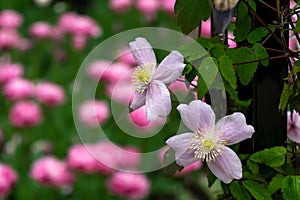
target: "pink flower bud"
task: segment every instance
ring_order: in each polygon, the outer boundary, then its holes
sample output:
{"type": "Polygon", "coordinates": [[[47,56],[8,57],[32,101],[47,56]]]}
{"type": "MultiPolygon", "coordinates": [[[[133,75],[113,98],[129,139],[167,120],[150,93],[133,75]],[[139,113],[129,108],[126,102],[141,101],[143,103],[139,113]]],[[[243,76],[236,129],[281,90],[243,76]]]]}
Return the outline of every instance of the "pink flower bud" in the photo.
{"type": "Polygon", "coordinates": [[[109,191],[113,194],[117,196],[124,197],[128,199],[135,200],[146,198],[149,193],[150,187],[150,183],[148,179],[142,174],[138,174],[121,172],[117,172],[108,180],[106,185],[109,191]]]}
{"type": "Polygon", "coordinates": [[[54,106],[63,104],[65,100],[65,96],[64,91],[62,87],[56,84],[48,82],[42,82],[38,84],[37,85],[35,89],[35,95],[36,99],[42,103],[43,103],[48,106],[54,106]]]}
{"type": "Polygon", "coordinates": [[[111,9],[117,13],[125,12],[126,11],[130,8],[132,4],[132,0],[110,0],[109,3],[109,5],[110,9],[111,9]]]}
{"type": "Polygon", "coordinates": [[[30,173],[31,178],[44,185],[59,187],[61,187],[69,185],[73,183],[74,179],[73,175],[70,173],[65,162],[57,159],[57,158],[50,156],[46,156],[34,162],[31,168],[30,173]]]}
{"type": "Polygon", "coordinates": [[[40,123],[42,116],[40,109],[36,103],[28,101],[20,101],[16,103],[13,106],[10,111],[10,116],[9,114],[10,121],[13,126],[22,128],[27,127],[32,127],[37,125],[40,123]]]}
{"type": "Polygon", "coordinates": [[[14,79],[13,79],[4,85],[3,90],[3,95],[8,99],[13,101],[27,98],[33,95],[34,89],[34,85],[28,80],[21,78],[16,78],[14,79]]]}
{"type": "Polygon", "coordinates": [[[85,35],[81,35],[77,34],[79,35],[73,35],[72,40],[72,46],[75,50],[79,51],[83,50],[86,46],[87,42],[87,37],[85,35]]]}
{"type": "Polygon", "coordinates": [[[18,178],[18,177],[15,171],[9,166],[5,164],[0,163],[0,197],[4,197],[8,195],[15,184],[17,182],[18,178]]]}
{"type": "Polygon", "coordinates": [[[30,32],[31,36],[37,39],[46,39],[51,38],[53,34],[52,35],[53,30],[52,26],[45,22],[41,21],[39,22],[37,22],[31,25],[30,30],[30,32]]]}
{"type": "Polygon", "coordinates": [[[23,76],[24,70],[23,71],[23,66],[21,64],[11,63],[0,63],[0,84],[2,84],[6,83],[11,80],[15,78],[17,78],[23,76]]]}
{"type": "Polygon", "coordinates": [[[109,107],[108,106],[106,102],[93,100],[87,100],[89,101],[85,101],[79,108],[78,113],[79,120],[85,124],[92,127],[96,127],[105,123],[109,117],[110,115],[109,107]]]}
{"type": "Polygon", "coordinates": [[[206,21],[202,21],[201,26],[201,36],[206,38],[210,38],[211,36],[211,20],[209,19],[206,21]]]}
{"type": "Polygon", "coordinates": [[[17,28],[22,24],[23,20],[22,16],[20,14],[13,10],[3,10],[0,14],[0,26],[3,28],[15,29],[17,28]]]}

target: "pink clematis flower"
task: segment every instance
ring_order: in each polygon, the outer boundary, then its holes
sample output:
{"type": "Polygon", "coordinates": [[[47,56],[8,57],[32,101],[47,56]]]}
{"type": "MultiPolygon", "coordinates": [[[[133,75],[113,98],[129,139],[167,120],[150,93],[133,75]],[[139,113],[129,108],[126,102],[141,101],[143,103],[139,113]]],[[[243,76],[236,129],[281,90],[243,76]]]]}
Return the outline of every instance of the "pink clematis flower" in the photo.
{"type": "Polygon", "coordinates": [[[132,81],[135,93],[134,99],[130,107],[135,110],[144,105],[146,105],[146,110],[147,120],[152,121],[156,120],[158,116],[163,117],[167,116],[171,110],[171,103],[170,94],[165,84],[168,84],[173,82],[180,77],[185,65],[183,62],[184,58],[183,58],[182,54],[177,51],[173,51],[156,67],[157,64],[155,55],[153,50],[151,46],[145,38],[136,38],[136,40],[129,43],[131,49],[134,57],[138,65],[133,72],[132,81]]]}
{"type": "Polygon", "coordinates": [[[295,110],[292,115],[291,117],[291,111],[288,111],[287,114],[287,135],[289,139],[297,143],[300,143],[300,119],[299,115],[295,110]]]}
{"type": "Polygon", "coordinates": [[[250,125],[247,125],[244,115],[238,112],[231,114],[233,115],[226,116],[221,119],[215,124],[215,115],[211,107],[207,104],[199,100],[194,100],[188,105],[182,104],[177,107],[178,110],[184,123],[192,132],[177,135],[170,138],[165,142],[175,151],[175,155],[177,164],[184,167],[199,160],[206,161],[209,168],[215,176],[227,184],[231,182],[234,179],[240,179],[242,176],[242,167],[240,159],[235,152],[225,145],[232,145],[251,137],[254,132],[254,128],[250,125]]]}

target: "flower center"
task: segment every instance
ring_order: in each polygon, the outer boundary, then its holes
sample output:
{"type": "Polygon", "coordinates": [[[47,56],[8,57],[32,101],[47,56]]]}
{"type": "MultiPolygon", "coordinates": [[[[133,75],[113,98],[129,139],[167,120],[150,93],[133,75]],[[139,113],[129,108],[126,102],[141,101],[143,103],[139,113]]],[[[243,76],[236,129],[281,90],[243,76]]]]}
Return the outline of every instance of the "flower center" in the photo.
{"type": "Polygon", "coordinates": [[[139,66],[134,70],[132,78],[132,83],[134,87],[135,92],[143,93],[148,87],[152,80],[152,71],[155,66],[154,64],[150,63],[151,64],[142,65],[144,66],[139,66]]]}
{"type": "Polygon", "coordinates": [[[190,145],[189,149],[194,152],[195,159],[199,159],[203,161],[209,162],[215,160],[216,157],[221,154],[223,146],[225,141],[220,140],[217,136],[214,137],[205,130],[204,132],[197,131],[193,133],[192,142],[191,147],[190,145]]]}

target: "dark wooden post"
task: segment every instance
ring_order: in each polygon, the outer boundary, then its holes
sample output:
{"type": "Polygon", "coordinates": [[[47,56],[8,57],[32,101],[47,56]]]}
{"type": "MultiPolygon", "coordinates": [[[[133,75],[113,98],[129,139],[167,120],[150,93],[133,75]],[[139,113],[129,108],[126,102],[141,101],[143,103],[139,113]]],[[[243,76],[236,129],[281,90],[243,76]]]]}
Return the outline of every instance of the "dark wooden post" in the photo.
{"type": "MultiPolygon", "coordinates": [[[[254,151],[255,152],[267,148],[280,145],[284,146],[286,145],[287,131],[287,125],[286,112],[284,112],[284,116],[278,109],[279,102],[283,86],[283,80],[287,75],[287,61],[286,57],[281,59],[276,59],[268,61],[270,66],[266,67],[259,65],[254,78],[253,84],[247,87],[242,87],[241,92],[243,97],[249,97],[253,96],[254,100],[248,114],[247,121],[253,124],[255,128],[255,133],[251,144],[246,142],[242,146],[242,151],[250,153],[254,151]]],[[[256,14],[267,24],[274,24],[274,21],[278,21],[278,13],[262,4],[257,0],[257,5],[256,14]]],[[[284,50],[282,46],[278,41],[279,38],[281,40],[280,30],[275,30],[275,37],[272,36],[263,46],[267,48],[279,50],[283,52],[284,50]]],[[[277,0],[265,0],[266,3],[275,8],[279,6],[286,9],[289,5],[289,0],[280,0],[280,5],[277,5],[277,0]]],[[[278,56],[285,54],[272,51],[268,51],[270,57],[278,56]]],[[[254,22],[254,27],[258,27],[262,26],[261,22],[253,16],[254,22]]],[[[286,30],[285,38],[288,43],[288,32],[286,30]]]]}

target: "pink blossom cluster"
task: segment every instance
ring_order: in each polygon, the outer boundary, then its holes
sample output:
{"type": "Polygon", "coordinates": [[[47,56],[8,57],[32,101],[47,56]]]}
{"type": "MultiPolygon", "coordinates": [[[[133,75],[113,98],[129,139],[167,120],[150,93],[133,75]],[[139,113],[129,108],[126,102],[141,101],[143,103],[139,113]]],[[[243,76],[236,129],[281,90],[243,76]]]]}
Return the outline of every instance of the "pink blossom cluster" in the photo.
{"type": "Polygon", "coordinates": [[[38,103],[43,104],[48,107],[60,105],[65,102],[65,95],[64,91],[62,87],[54,83],[42,81],[36,84],[29,80],[23,77],[24,73],[24,67],[20,64],[8,62],[2,62],[0,65],[0,84],[2,91],[3,96],[8,100],[14,102],[10,110],[9,117],[10,121],[13,126],[21,128],[26,127],[32,127],[37,125],[41,122],[42,114],[38,103]]]}
{"type": "Polygon", "coordinates": [[[106,187],[112,194],[129,199],[143,199],[149,194],[150,186],[150,182],[145,175],[118,171],[120,169],[134,170],[140,163],[140,158],[139,151],[137,148],[130,146],[120,147],[122,146],[117,146],[111,143],[102,141],[94,144],[76,144],[71,147],[70,148],[67,154],[66,160],[61,160],[53,156],[45,156],[38,159],[32,164],[30,171],[30,175],[32,179],[43,185],[48,186],[62,188],[62,187],[71,186],[74,182],[76,177],[76,173],[82,173],[104,175],[107,179],[106,187]]]}
{"type": "Polygon", "coordinates": [[[109,6],[114,12],[119,13],[123,13],[129,10],[133,6],[143,14],[146,19],[151,21],[156,18],[156,16],[159,10],[170,13],[170,14],[174,14],[174,8],[176,0],[135,0],[137,1],[131,0],[110,0],[109,2],[109,6]]]}
{"type": "Polygon", "coordinates": [[[40,40],[51,39],[57,46],[63,40],[66,35],[70,35],[72,42],[72,47],[76,50],[81,50],[85,48],[87,44],[89,38],[96,38],[102,34],[102,30],[100,26],[90,17],[85,15],[81,15],[73,12],[68,12],[61,15],[56,25],[51,25],[45,21],[39,21],[32,24],[29,30],[31,36],[35,39],[40,40]]]}
{"type": "Polygon", "coordinates": [[[23,21],[23,17],[17,12],[13,10],[2,10],[0,13],[0,49],[3,50],[9,50],[14,48],[22,50],[25,50],[29,48],[29,41],[26,39],[21,37],[18,31],[18,28],[22,25],[23,21]]]}

